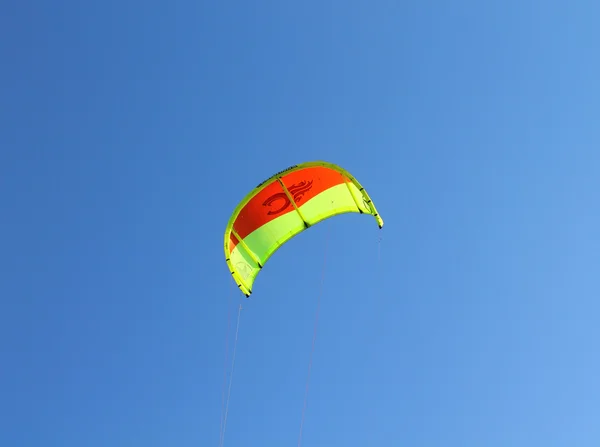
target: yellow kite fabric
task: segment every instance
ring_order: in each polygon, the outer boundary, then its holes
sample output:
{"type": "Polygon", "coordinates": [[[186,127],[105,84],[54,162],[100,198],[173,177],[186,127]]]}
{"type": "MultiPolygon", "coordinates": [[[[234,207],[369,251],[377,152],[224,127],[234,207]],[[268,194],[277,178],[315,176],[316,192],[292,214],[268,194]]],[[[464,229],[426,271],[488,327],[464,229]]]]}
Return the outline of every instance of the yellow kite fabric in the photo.
{"type": "Polygon", "coordinates": [[[346,213],[358,213],[373,215],[381,229],[383,221],[366,191],[357,180],[341,167],[327,162],[315,161],[293,166],[274,175],[257,186],[238,204],[229,221],[225,232],[224,245],[226,261],[234,280],[242,292],[248,297],[252,292],[252,286],[258,274],[267,261],[278,248],[296,235],[327,218],[346,213]]]}

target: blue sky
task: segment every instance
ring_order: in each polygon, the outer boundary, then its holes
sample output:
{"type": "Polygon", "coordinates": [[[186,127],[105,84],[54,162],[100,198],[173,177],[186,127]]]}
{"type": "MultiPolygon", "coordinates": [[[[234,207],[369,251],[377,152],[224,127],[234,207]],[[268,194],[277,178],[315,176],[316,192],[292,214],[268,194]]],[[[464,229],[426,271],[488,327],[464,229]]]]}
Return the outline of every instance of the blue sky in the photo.
{"type": "Polygon", "coordinates": [[[32,2],[7,2],[0,12],[0,206],[0,446],[89,447],[218,446],[227,314],[232,310],[231,342],[238,305],[243,304],[225,442],[226,447],[296,446],[325,244],[328,240],[326,271],[302,446],[583,447],[599,445],[600,229],[600,84],[598,2],[589,1],[418,2],[372,1],[138,2],[32,2]],[[373,219],[351,214],[328,220],[293,239],[272,258],[258,278],[250,301],[237,292],[225,264],[222,247],[224,227],[237,202],[258,182],[291,164],[322,159],[345,167],[364,183],[387,224],[380,233],[373,219]]]}

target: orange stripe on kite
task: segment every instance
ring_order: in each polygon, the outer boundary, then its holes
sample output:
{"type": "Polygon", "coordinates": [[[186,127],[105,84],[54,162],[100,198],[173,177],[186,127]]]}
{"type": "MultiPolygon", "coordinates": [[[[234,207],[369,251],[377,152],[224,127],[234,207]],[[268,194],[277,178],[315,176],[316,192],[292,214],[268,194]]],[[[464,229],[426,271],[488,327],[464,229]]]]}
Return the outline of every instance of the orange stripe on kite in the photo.
{"type": "MultiPolygon", "coordinates": [[[[242,239],[269,222],[281,216],[291,212],[295,212],[295,209],[285,192],[277,180],[277,178],[256,193],[241,210],[232,227],[242,239]]],[[[282,176],[281,179],[297,206],[300,207],[314,197],[330,188],[349,181],[342,173],[330,168],[318,166],[296,170],[282,176]]],[[[232,233],[230,248],[230,253],[238,242],[232,233]]]]}

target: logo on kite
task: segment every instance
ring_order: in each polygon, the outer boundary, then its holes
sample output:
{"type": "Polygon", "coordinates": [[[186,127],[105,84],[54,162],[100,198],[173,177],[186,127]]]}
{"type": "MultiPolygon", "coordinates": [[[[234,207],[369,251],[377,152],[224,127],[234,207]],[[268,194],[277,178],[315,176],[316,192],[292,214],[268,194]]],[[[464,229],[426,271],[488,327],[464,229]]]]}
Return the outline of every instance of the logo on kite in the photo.
{"type": "Polygon", "coordinates": [[[369,200],[368,202],[364,196],[363,195],[362,201],[367,210],[370,210],[371,208],[369,204],[369,200]]]}
{"type": "MultiPolygon", "coordinates": [[[[285,192],[281,192],[272,195],[263,202],[263,206],[271,207],[275,202],[280,201],[281,205],[276,209],[271,209],[266,213],[269,215],[279,214],[288,208],[292,204],[285,192]]],[[[294,202],[297,203],[303,198],[304,194],[308,192],[312,187],[313,180],[309,181],[303,181],[293,185],[288,188],[289,193],[293,198],[294,202]]]]}
{"type": "Polygon", "coordinates": [[[238,270],[241,276],[245,279],[247,279],[249,275],[250,275],[252,271],[252,267],[246,262],[242,261],[236,263],[236,267],[238,270]]]}

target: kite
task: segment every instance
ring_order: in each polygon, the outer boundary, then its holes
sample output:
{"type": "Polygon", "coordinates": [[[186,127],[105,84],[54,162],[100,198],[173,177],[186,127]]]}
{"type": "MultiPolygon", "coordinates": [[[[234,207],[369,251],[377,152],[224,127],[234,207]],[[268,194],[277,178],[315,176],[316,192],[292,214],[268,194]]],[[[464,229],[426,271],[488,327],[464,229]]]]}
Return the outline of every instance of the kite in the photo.
{"type": "Polygon", "coordinates": [[[224,246],[226,263],[238,287],[248,298],[251,294],[254,282],[261,269],[278,248],[297,235],[314,225],[328,218],[345,213],[360,213],[374,216],[380,229],[383,227],[383,221],[367,192],[351,174],[339,166],[322,161],[315,161],[295,165],[275,174],[255,187],[236,207],[228,222],[224,237],[224,246]]]}

